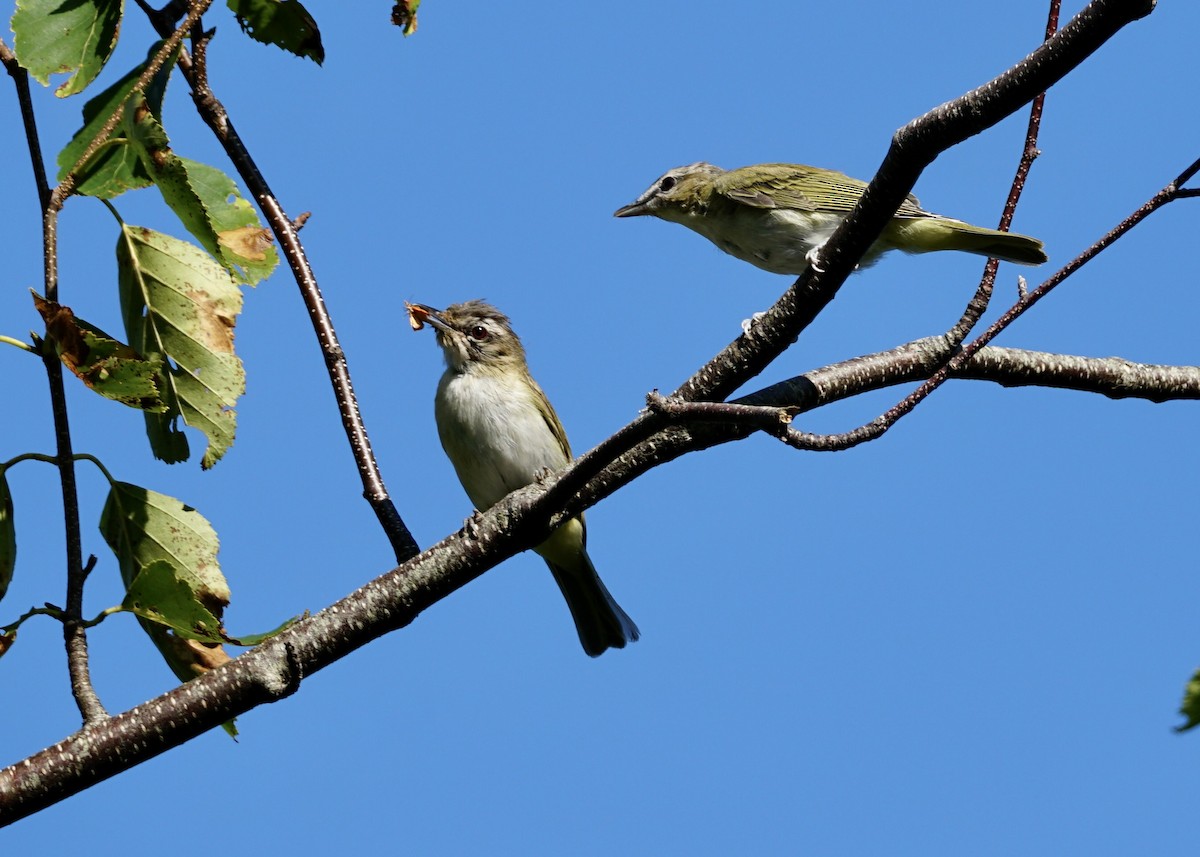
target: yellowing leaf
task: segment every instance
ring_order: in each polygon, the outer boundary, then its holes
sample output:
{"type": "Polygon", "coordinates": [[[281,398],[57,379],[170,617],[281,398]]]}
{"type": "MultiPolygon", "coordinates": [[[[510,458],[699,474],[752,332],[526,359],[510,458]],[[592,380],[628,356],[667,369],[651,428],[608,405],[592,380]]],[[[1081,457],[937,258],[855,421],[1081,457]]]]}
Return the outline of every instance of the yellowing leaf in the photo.
{"type": "Polygon", "coordinates": [[[136,351],[75,316],[70,308],[45,299],[34,293],[35,307],[46,323],[47,338],[54,346],[63,364],[87,386],[105,397],[142,410],[161,413],[168,409],[160,394],[162,360],[145,360],[136,351]]]}
{"type": "Polygon", "coordinates": [[[402,28],[402,34],[406,37],[412,35],[417,29],[417,10],[422,0],[401,0],[394,4],[391,15],[392,23],[402,28]]]}
{"type": "Polygon", "coordinates": [[[262,261],[266,259],[266,252],[272,244],[273,237],[269,229],[264,227],[244,226],[239,228],[218,232],[218,241],[221,246],[246,259],[254,261],[262,261]]]}
{"type": "Polygon", "coordinates": [[[123,315],[129,344],[148,358],[172,362],[164,372],[166,413],[146,415],[147,431],[154,454],[165,461],[180,461],[188,458],[188,443],[176,424],[178,420],[203,432],[209,442],[201,464],[206,470],[218,461],[232,444],[236,427],[235,404],[246,388],[242,364],[233,351],[233,330],[242,305],[242,295],[226,270],[198,247],[148,229],[123,224],[117,248],[118,274],[123,315]]]}
{"type": "Polygon", "coordinates": [[[220,234],[248,227],[262,228],[251,204],[241,196],[235,183],[219,169],[175,155],[165,132],[144,99],[134,96],[126,105],[125,132],[143,167],[152,178],[167,204],[197,241],[239,281],[253,285],[269,275],[278,263],[278,256],[269,243],[261,246],[254,256],[242,256],[233,248],[224,248],[220,234]]]}

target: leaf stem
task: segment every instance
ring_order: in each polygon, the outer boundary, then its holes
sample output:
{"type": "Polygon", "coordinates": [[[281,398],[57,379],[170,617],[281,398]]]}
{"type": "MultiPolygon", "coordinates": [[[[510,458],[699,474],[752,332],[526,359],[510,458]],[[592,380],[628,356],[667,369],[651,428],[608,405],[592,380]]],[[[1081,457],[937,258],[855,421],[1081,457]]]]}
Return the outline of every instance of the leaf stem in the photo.
{"type": "Polygon", "coordinates": [[[0,343],[8,344],[31,353],[38,354],[38,349],[31,344],[15,338],[0,334],[0,343]]]}

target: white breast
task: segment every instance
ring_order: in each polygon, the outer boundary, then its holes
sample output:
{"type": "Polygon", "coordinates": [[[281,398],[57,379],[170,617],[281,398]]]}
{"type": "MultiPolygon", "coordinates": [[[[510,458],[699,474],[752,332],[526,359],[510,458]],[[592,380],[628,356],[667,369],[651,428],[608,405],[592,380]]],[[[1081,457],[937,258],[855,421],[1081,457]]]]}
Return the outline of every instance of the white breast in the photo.
{"type": "Polygon", "coordinates": [[[485,510],[511,491],[529,484],[542,468],[558,469],[567,463],[567,457],[540,411],[535,393],[519,379],[478,372],[455,373],[448,370],[440,381],[435,401],[435,411],[441,442],[471,500],[480,511],[485,510]]]}
{"type": "Polygon", "coordinates": [[[703,235],[727,253],[772,273],[798,275],[807,267],[807,254],[830,237],[843,218],[838,215],[821,212],[805,212],[788,209],[760,209],[743,205],[726,217],[689,216],[680,222],[703,235]]]}

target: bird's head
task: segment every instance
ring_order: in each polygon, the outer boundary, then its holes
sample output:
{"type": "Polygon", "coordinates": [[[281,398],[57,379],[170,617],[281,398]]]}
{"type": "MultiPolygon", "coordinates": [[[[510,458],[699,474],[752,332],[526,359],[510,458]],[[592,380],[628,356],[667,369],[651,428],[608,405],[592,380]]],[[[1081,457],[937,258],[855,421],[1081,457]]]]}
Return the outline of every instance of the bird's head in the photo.
{"type": "Polygon", "coordinates": [[[707,204],[712,192],[714,179],[726,171],[704,161],[671,169],[661,176],[633,202],[614,211],[614,217],[627,217],[652,215],[669,220],[676,220],[703,209],[707,204]]]}

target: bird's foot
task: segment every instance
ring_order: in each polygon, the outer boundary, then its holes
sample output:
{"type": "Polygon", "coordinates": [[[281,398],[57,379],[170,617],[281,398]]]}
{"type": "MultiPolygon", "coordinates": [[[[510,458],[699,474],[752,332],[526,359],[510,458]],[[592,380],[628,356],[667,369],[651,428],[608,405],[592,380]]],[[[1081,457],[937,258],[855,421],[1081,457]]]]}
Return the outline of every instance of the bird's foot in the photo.
{"type": "Polygon", "coordinates": [[[469,518],[465,519],[463,529],[466,538],[470,540],[477,540],[482,526],[482,514],[476,509],[469,518]]]}
{"type": "Polygon", "coordinates": [[[817,273],[824,273],[825,269],[818,263],[818,252],[825,246],[822,244],[812,247],[805,255],[805,259],[812,270],[817,273]]]}
{"type": "Polygon", "coordinates": [[[743,335],[747,336],[751,336],[751,327],[767,314],[765,311],[755,312],[749,319],[744,319],[740,324],[743,335]]]}

